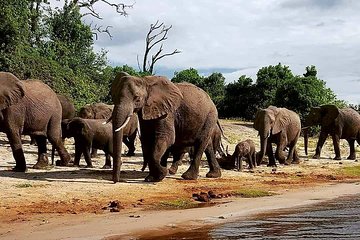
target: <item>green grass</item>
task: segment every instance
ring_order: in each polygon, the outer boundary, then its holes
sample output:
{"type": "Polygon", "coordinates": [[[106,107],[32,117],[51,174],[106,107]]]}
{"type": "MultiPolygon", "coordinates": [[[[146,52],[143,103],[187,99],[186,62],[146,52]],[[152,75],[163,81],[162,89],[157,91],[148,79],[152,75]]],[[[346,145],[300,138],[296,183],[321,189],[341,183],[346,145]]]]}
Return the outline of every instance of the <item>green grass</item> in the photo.
{"type": "Polygon", "coordinates": [[[239,196],[245,198],[255,198],[269,196],[276,195],[273,193],[268,191],[257,189],[240,189],[232,193],[236,196],[239,196]]]}
{"type": "Polygon", "coordinates": [[[350,166],[342,168],[338,171],[340,171],[340,173],[347,176],[360,177],[360,166],[350,166]]]}
{"type": "Polygon", "coordinates": [[[172,200],[162,201],[157,204],[156,208],[167,209],[183,209],[194,208],[198,206],[198,204],[190,199],[174,199],[176,200],[172,200]]]}

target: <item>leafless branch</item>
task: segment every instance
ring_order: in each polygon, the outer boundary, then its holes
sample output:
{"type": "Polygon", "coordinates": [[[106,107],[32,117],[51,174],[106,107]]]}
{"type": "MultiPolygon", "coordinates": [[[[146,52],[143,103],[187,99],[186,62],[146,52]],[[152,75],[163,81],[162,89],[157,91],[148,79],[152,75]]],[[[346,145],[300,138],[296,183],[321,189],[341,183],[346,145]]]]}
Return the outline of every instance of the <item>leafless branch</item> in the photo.
{"type": "Polygon", "coordinates": [[[102,26],[101,25],[99,26],[95,24],[96,25],[92,28],[92,32],[95,37],[96,41],[98,38],[98,33],[107,33],[111,40],[113,36],[111,34],[109,30],[109,28],[112,28],[112,26],[106,26],[105,28],[102,26]]]}
{"type": "MultiPolygon", "coordinates": [[[[159,19],[156,23],[150,25],[150,28],[146,36],[146,43],[142,69],[145,72],[153,73],[154,66],[157,61],[165,57],[173,55],[182,52],[177,49],[176,48],[173,52],[169,53],[162,54],[163,50],[163,42],[167,40],[168,33],[169,31],[172,27],[172,25],[168,26],[168,27],[163,24],[165,23],[159,23],[159,19]],[[151,56],[151,62],[148,58],[151,50],[160,43],[161,43],[160,47],[159,48],[155,54],[151,56]]],[[[138,60],[138,64],[139,66],[139,62],[138,60]]]]}

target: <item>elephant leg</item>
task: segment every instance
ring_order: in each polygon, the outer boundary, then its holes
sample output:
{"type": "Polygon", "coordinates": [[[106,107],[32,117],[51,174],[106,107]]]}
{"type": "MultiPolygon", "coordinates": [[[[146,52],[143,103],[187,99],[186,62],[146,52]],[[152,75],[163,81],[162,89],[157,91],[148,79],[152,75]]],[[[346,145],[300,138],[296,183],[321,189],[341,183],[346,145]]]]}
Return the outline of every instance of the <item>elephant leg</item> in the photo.
{"type": "Polygon", "coordinates": [[[30,135],[30,145],[36,145],[37,144],[36,141],[36,137],[32,135],[30,135]]]}
{"type": "Polygon", "coordinates": [[[124,139],[123,140],[123,141],[127,147],[128,148],[128,152],[127,152],[126,156],[134,156],[135,154],[135,140],[137,132],[135,131],[133,134],[124,139]]]}
{"type": "Polygon", "coordinates": [[[332,135],[332,138],[334,147],[335,155],[334,160],[341,160],[340,148],[339,144],[340,146],[340,140],[339,136],[335,135],[332,135]]]}
{"type": "Polygon", "coordinates": [[[111,169],[112,166],[111,161],[111,157],[110,153],[106,151],[105,154],[105,165],[101,168],[104,169],[111,169]]]}
{"type": "Polygon", "coordinates": [[[257,167],[256,153],[255,150],[252,154],[253,165],[255,167],[253,168],[257,167]]]}
{"type": "Polygon", "coordinates": [[[97,150],[96,148],[91,148],[91,158],[95,158],[98,157],[97,150]]]}
{"type": "Polygon", "coordinates": [[[64,144],[61,137],[61,130],[59,122],[55,119],[52,118],[49,123],[48,128],[47,135],[50,142],[55,148],[57,151],[59,155],[61,160],[60,161],[56,161],[56,165],[61,166],[67,166],[71,158],[70,154],[67,151],[64,146],[64,144]]]}
{"type": "MultiPolygon", "coordinates": [[[[280,138],[279,142],[278,142],[275,154],[275,158],[279,161],[280,164],[285,164],[286,157],[285,156],[284,149],[285,149],[287,144],[285,136],[281,135],[280,138]]],[[[292,155],[288,155],[290,156],[290,160],[288,159],[290,162],[292,159],[292,155]]]]}
{"type": "Polygon", "coordinates": [[[82,153],[82,147],[80,143],[75,138],[75,153],[74,166],[77,166],[78,168],[79,165],[82,153]]]}
{"type": "Polygon", "coordinates": [[[346,140],[348,141],[350,148],[350,154],[347,159],[351,160],[355,160],[356,159],[355,144],[355,139],[350,139],[346,140]]]}
{"type": "Polygon", "coordinates": [[[293,158],[292,163],[295,164],[299,164],[300,162],[300,157],[299,159],[298,153],[296,148],[295,146],[293,153],[293,158]]]}
{"type": "Polygon", "coordinates": [[[173,155],[173,161],[171,167],[169,169],[169,174],[173,175],[176,174],[177,170],[178,170],[178,166],[179,166],[185,154],[185,152],[174,152],[173,155]]]}
{"type": "Polygon", "coordinates": [[[253,163],[252,154],[248,154],[248,155],[247,159],[248,157],[249,169],[251,169],[251,171],[254,167],[253,163]]]}
{"type": "Polygon", "coordinates": [[[27,170],[26,165],[26,163],[23,150],[22,148],[22,144],[21,140],[20,133],[15,131],[10,131],[12,132],[8,132],[7,135],[12,151],[16,164],[14,168],[11,170],[18,172],[24,172],[27,170]]]}
{"type": "Polygon", "coordinates": [[[87,168],[93,168],[93,165],[92,164],[90,150],[91,150],[89,146],[84,146],[83,148],[83,152],[85,160],[87,164],[87,168]]]}
{"type": "Polygon", "coordinates": [[[269,141],[267,145],[267,149],[266,149],[269,161],[269,162],[267,166],[270,167],[275,167],[277,166],[275,160],[272,147],[272,143],[269,141]]]}
{"type": "Polygon", "coordinates": [[[145,179],[146,182],[158,182],[165,178],[167,174],[167,168],[161,165],[160,162],[163,155],[165,154],[168,147],[167,141],[160,139],[162,140],[158,140],[155,144],[154,151],[150,152],[150,157],[148,158],[149,170],[149,174],[145,179]]]}
{"type": "Polygon", "coordinates": [[[221,177],[221,172],[220,167],[216,159],[216,154],[215,156],[216,151],[213,146],[212,141],[210,141],[205,150],[205,154],[208,162],[209,168],[210,169],[208,173],[207,172],[206,177],[211,178],[216,178],[221,177]]]}
{"type": "Polygon", "coordinates": [[[315,155],[314,154],[313,159],[319,159],[320,157],[322,147],[324,144],[328,135],[328,134],[322,131],[321,131],[317,145],[315,155]]]}
{"type": "Polygon", "coordinates": [[[47,167],[48,165],[47,148],[46,146],[47,140],[45,136],[35,136],[35,139],[37,143],[38,147],[38,156],[37,163],[32,167],[35,169],[43,169],[47,167]]]}

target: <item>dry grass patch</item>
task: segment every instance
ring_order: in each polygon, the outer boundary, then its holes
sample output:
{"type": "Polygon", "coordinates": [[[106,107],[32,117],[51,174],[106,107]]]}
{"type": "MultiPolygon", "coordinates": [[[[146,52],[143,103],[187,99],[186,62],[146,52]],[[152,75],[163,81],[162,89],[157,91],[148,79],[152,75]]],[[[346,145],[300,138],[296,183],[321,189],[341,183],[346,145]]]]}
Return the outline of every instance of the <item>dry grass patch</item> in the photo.
{"type": "Polygon", "coordinates": [[[256,198],[261,197],[272,196],[276,194],[273,192],[268,191],[264,190],[256,189],[240,189],[233,192],[233,194],[234,196],[238,196],[244,198],[256,198]]]}

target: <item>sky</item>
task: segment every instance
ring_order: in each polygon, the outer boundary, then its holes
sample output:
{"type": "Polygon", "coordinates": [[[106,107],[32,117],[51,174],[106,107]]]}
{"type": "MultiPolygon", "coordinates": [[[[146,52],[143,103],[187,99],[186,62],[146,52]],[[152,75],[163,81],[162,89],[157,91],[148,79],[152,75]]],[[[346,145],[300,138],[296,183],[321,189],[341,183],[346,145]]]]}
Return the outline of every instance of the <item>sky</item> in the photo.
{"type": "MultiPolygon", "coordinates": [[[[225,76],[227,82],[235,81],[242,75],[249,75],[255,82],[257,71],[262,67],[281,63],[289,66],[295,75],[303,75],[306,66],[315,65],[318,72],[318,77],[326,81],[327,85],[337,94],[338,98],[354,104],[360,104],[360,1],[356,0],[230,0],[223,1],[214,0],[136,0],[132,9],[128,9],[128,17],[119,16],[113,9],[102,4],[95,5],[95,9],[100,13],[103,19],[99,24],[104,26],[111,25],[112,40],[106,35],[100,35],[95,44],[95,50],[104,49],[108,51],[107,56],[111,65],[121,65],[126,64],[137,68],[137,55],[141,60],[145,46],[145,37],[151,24],[158,20],[172,26],[164,46],[165,51],[181,50],[180,54],[164,58],[155,64],[155,74],[160,75],[165,75],[171,78],[174,72],[192,67],[198,70],[202,75],[208,75],[215,71],[220,72],[225,76]]],[[[134,1],[122,0],[112,0],[116,2],[134,3],[134,1]]]]}

